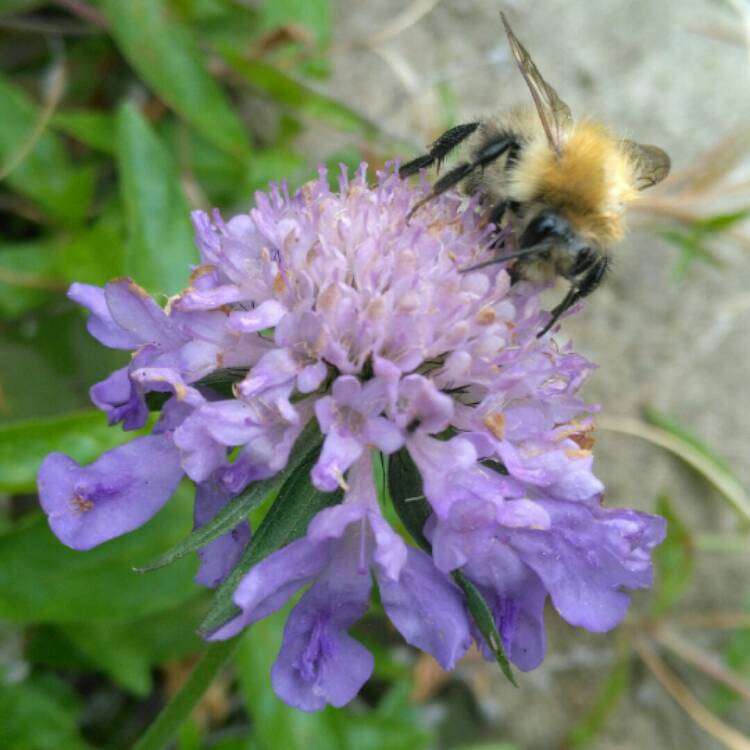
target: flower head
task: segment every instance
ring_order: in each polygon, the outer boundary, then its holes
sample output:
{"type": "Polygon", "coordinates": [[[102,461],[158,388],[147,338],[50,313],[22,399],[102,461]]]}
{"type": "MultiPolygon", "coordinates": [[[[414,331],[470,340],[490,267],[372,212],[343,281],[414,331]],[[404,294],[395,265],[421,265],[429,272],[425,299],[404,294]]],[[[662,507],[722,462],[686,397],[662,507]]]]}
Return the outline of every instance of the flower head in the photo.
{"type": "MultiPolygon", "coordinates": [[[[548,595],[564,619],[593,631],[609,630],[623,618],[629,601],[623,589],[650,585],[650,551],[664,536],[663,520],[642,513],[602,508],[602,485],[592,472],[591,408],[577,394],[593,365],[549,334],[537,338],[549,315],[538,306],[539,289],[525,282],[513,284],[502,265],[462,273],[492,252],[493,232],[475,201],[443,194],[407,220],[410,207],[423,195],[387,171],[369,188],[363,166],[351,183],[343,173],[335,193],[323,174],[291,197],[283,187],[256,196],[256,208],[226,222],[217,214],[193,214],[202,264],[193,271],[189,286],[162,309],[129,279],[111,282],[103,290],[75,283],[69,295],[90,310],[89,331],[107,346],[134,350],[132,362],[92,389],[93,402],[128,430],[144,426],[153,394],[160,394],[161,414],[152,432],[83,469],[58,453],[48,458],[40,474],[40,494],[54,531],[68,545],[84,549],[142,524],[164,503],[184,473],[196,483],[196,527],[209,523],[249,487],[307,465],[299,456],[312,454],[306,481],[312,493],[343,493],[343,501],[320,510],[305,529],[258,555],[256,564],[242,573],[233,597],[240,612],[209,634],[213,638],[229,637],[274,611],[305,588],[289,618],[273,676],[274,688],[289,703],[307,711],[351,701],[372,671],[372,656],[348,631],[367,610],[374,578],[385,612],[406,641],[430,653],[446,668],[452,668],[474,638],[488,650],[451,575],[460,569],[488,603],[509,659],[523,670],[536,668],[545,655],[543,608],[548,595]],[[373,457],[379,453],[409,463],[417,491],[409,498],[391,484],[395,504],[421,506],[428,522],[414,531],[423,549],[409,545],[383,518],[373,479],[373,457]],[[313,419],[321,432],[320,445],[299,445],[313,419]]],[[[198,581],[213,586],[222,582],[255,541],[245,520],[204,546],[198,581]]]]}

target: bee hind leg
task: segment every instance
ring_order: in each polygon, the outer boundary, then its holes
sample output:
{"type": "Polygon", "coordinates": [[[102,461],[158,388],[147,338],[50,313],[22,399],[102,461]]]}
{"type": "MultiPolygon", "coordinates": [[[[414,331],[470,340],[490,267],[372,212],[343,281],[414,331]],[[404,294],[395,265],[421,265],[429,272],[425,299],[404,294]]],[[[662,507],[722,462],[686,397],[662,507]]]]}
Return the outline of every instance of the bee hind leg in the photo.
{"type": "Polygon", "coordinates": [[[549,331],[563,314],[581,299],[592,293],[600,284],[609,266],[610,260],[607,256],[601,256],[581,270],[582,278],[578,281],[573,283],[563,300],[551,311],[551,318],[542,330],[536,335],[540,338],[549,331]]]}
{"type": "Polygon", "coordinates": [[[428,153],[417,158],[401,166],[399,170],[399,177],[405,178],[418,172],[423,168],[427,168],[437,161],[438,170],[443,159],[457,146],[476,130],[479,125],[477,121],[453,127],[441,135],[430,145],[428,153]]]}

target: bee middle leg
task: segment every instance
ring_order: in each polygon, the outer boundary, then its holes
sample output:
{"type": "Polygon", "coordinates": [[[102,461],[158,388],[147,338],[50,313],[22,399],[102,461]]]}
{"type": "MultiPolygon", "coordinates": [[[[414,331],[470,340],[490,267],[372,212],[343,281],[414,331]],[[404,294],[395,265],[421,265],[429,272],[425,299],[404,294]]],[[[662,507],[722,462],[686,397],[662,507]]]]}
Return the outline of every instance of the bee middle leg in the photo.
{"type": "Polygon", "coordinates": [[[573,272],[581,276],[580,280],[573,280],[571,287],[563,299],[551,312],[551,318],[542,330],[536,335],[539,339],[552,328],[561,315],[580,300],[593,292],[600,284],[609,266],[610,260],[607,256],[587,256],[590,260],[574,267],[573,272]]]}

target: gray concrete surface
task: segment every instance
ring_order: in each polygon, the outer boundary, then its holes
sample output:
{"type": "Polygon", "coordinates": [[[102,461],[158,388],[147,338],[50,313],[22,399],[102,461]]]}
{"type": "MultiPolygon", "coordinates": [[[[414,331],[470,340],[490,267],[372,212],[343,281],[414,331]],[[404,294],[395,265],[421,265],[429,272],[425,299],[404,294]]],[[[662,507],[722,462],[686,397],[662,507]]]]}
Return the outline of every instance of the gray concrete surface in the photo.
{"type": "MultiPolygon", "coordinates": [[[[750,321],[750,249],[720,245],[721,269],[698,263],[681,284],[672,279],[678,251],[637,226],[617,252],[617,265],[607,285],[593,296],[583,313],[564,325],[579,350],[601,365],[585,390],[589,398],[601,403],[605,414],[636,415],[645,400],[681,421],[731,463],[746,485],[750,487],[750,419],[748,332],[750,321]]],[[[701,153],[750,121],[748,50],[705,32],[718,25],[741,35],[740,0],[631,0],[541,0],[502,4],[543,73],[573,108],[574,114],[596,115],[639,141],[657,143],[669,151],[676,171],[690,166],[701,153]]],[[[494,0],[426,2],[337,0],[331,93],[416,143],[427,143],[446,125],[444,101],[454,101],[455,122],[526,99],[527,91],[509,56],[494,0]],[[405,30],[373,43],[405,9],[422,10],[435,6],[405,30]]],[[[465,678],[478,687],[493,737],[517,741],[526,750],[557,748],[568,726],[593,699],[595,684],[613,657],[614,639],[567,628],[549,611],[550,656],[542,669],[520,678],[520,690],[508,688],[492,669],[470,663],[461,668],[465,678]]],[[[636,439],[600,432],[595,469],[607,485],[610,504],[652,509],[656,495],[665,491],[696,531],[735,530],[735,517],[708,486],[664,452],[636,439]]],[[[694,724],[641,666],[636,666],[634,683],[595,748],[631,750],[723,747],[694,724]]],[[[696,579],[683,610],[735,610],[750,600],[750,554],[698,554],[696,579]]],[[[705,698],[711,685],[694,670],[672,661],[691,688],[705,698]]],[[[690,636],[705,646],[718,646],[726,635],[691,631],[690,636]]],[[[749,712],[737,709],[734,723],[750,733],[749,712]]]]}

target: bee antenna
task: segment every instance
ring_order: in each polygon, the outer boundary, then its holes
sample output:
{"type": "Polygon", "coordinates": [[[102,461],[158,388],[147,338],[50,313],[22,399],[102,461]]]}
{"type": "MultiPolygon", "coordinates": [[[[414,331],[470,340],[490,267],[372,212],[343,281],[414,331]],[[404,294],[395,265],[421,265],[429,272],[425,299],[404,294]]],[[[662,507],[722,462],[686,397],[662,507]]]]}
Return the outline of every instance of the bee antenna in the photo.
{"type": "Polygon", "coordinates": [[[543,242],[521,250],[511,254],[495,258],[467,268],[460,269],[460,273],[466,273],[480,269],[496,263],[506,262],[517,258],[542,252],[549,249],[551,243],[543,242]]]}

